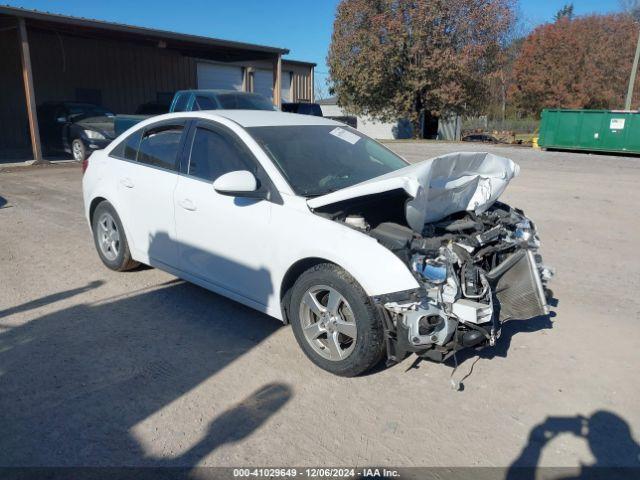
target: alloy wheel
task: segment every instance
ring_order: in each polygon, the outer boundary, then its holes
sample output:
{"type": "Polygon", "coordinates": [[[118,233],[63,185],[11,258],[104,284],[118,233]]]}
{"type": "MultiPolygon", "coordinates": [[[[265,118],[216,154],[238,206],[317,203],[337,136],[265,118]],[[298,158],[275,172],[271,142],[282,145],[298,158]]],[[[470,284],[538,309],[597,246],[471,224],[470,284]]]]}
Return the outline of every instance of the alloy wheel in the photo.
{"type": "Polygon", "coordinates": [[[354,349],[357,338],[357,328],[353,311],[344,296],[333,288],[325,285],[318,285],[310,288],[305,292],[300,305],[300,319],[304,337],[310,346],[323,357],[332,361],[339,361],[348,357],[354,349]]]}
{"type": "Polygon", "coordinates": [[[82,161],[83,159],[83,153],[81,144],[77,141],[72,142],[72,153],[75,161],[82,161]]]}
{"type": "Polygon", "coordinates": [[[120,236],[117,224],[111,214],[105,212],[100,217],[98,221],[98,230],[96,233],[98,241],[98,244],[102,253],[108,260],[113,261],[117,258],[120,250],[120,236]]]}

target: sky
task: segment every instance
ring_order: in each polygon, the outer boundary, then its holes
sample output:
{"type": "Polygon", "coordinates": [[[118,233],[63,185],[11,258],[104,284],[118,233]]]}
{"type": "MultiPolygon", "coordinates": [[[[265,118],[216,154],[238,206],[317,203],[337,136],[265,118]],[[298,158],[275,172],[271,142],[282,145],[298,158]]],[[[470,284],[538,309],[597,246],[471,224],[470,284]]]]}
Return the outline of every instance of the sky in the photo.
{"type": "MultiPolygon", "coordinates": [[[[335,10],[339,0],[180,0],[114,0],[90,2],[83,0],[0,0],[7,5],[57,13],[212,37],[286,48],[290,50],[289,58],[317,63],[316,76],[319,83],[323,83],[329,73],[325,61],[330,41],[335,10]]],[[[527,30],[552,19],[554,14],[569,0],[519,0],[519,14],[523,25],[527,30]]],[[[611,12],[619,10],[619,0],[575,0],[573,3],[576,15],[611,12]]]]}

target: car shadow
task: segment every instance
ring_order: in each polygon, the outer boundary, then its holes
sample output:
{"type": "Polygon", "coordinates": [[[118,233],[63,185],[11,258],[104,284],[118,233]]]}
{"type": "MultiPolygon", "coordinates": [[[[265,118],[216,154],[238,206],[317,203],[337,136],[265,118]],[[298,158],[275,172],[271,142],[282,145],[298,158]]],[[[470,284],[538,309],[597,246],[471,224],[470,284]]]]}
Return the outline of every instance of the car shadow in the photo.
{"type": "MultiPolygon", "coordinates": [[[[189,283],[176,280],[147,289],[94,303],[82,303],[50,313],[0,333],[0,467],[135,466],[182,466],[191,468],[222,444],[237,442],[247,437],[292,398],[292,390],[285,384],[267,384],[247,397],[240,397],[235,405],[214,419],[203,438],[181,455],[169,458],[149,455],[132,432],[135,426],[192,390],[249,351],[283,326],[280,321],[189,283]]],[[[100,285],[98,281],[84,287],[55,294],[3,311],[3,315],[30,310],[83,292],[100,285]]],[[[273,290],[268,271],[235,265],[247,275],[253,274],[261,284],[260,295],[266,295],[273,290]]]]}
{"type": "Polygon", "coordinates": [[[587,479],[628,480],[640,476],[640,446],[633,438],[631,427],[622,417],[610,411],[600,410],[587,417],[579,415],[571,416],[556,416],[548,417],[531,430],[526,443],[519,455],[510,465],[505,477],[506,480],[533,480],[540,477],[539,465],[544,449],[557,437],[562,434],[571,434],[576,438],[586,440],[595,462],[590,465],[580,465],[578,471],[566,468],[562,469],[545,468],[543,477],[555,480],[587,479]]]}
{"type": "MultiPolygon", "coordinates": [[[[471,348],[462,350],[456,354],[458,366],[462,365],[466,361],[474,358],[489,359],[497,357],[506,358],[508,355],[513,337],[519,334],[532,333],[553,328],[553,319],[555,316],[555,312],[548,313],[550,314],[535,317],[527,320],[509,320],[503,323],[500,336],[493,347],[487,346],[478,350],[471,348]]],[[[446,362],[447,366],[455,367],[455,360],[451,357],[446,362]]]]}

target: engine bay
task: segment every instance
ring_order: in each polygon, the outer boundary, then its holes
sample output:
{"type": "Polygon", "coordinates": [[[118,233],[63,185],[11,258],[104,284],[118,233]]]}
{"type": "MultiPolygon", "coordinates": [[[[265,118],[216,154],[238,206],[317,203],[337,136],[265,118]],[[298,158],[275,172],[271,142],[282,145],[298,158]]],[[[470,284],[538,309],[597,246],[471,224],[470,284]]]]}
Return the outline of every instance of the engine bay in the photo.
{"type": "Polygon", "coordinates": [[[402,215],[392,215],[399,203],[394,200],[394,192],[388,192],[384,201],[386,207],[383,211],[362,198],[356,203],[343,204],[339,209],[323,213],[332,219],[365,233],[390,250],[406,264],[421,286],[419,295],[410,299],[384,298],[378,301],[385,322],[388,362],[399,362],[412,352],[428,360],[443,361],[462,348],[492,346],[499,339],[502,322],[512,319],[524,320],[548,313],[548,301],[553,295],[546,287],[554,272],[544,265],[539,251],[540,243],[534,223],[520,210],[496,201],[484,212],[460,211],[425,225],[420,234],[402,222],[402,215]],[[398,221],[378,221],[385,216],[398,221]]]}

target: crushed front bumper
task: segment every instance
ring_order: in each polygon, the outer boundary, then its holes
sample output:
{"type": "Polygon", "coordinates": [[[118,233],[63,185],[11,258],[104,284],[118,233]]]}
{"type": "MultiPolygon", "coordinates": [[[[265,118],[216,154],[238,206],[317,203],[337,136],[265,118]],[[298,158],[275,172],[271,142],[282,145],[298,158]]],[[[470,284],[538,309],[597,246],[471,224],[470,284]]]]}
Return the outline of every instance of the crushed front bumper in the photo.
{"type": "Polygon", "coordinates": [[[412,353],[434,361],[442,361],[463,348],[493,346],[500,335],[502,323],[507,320],[524,320],[549,314],[549,293],[544,284],[553,276],[552,272],[541,264],[541,258],[530,250],[523,249],[517,251],[486,275],[491,289],[491,304],[483,304],[467,298],[459,298],[448,304],[430,296],[428,291],[424,289],[373,298],[384,323],[387,349],[387,363],[398,363],[412,353]]]}

